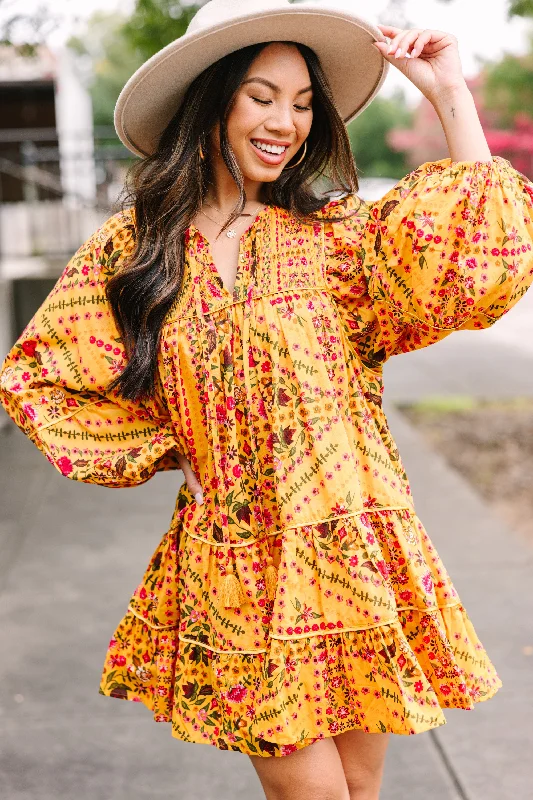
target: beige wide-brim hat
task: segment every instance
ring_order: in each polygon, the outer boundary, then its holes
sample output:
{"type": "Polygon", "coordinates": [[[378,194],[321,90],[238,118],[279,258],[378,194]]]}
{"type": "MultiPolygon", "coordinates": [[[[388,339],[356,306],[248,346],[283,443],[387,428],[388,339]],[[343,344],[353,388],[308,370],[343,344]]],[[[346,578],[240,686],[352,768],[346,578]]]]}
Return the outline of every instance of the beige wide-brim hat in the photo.
{"type": "Polygon", "coordinates": [[[154,152],[161,134],[179,108],[190,85],[206,68],[229,53],[252,44],[275,41],[293,41],[309,46],[318,56],[330,84],[337,108],[346,124],[367,108],[381,87],[388,71],[389,64],[372,42],[386,40],[379,28],[347,10],[333,7],[329,4],[311,1],[293,4],[286,0],[211,0],[198,11],[189,24],[186,34],[167,45],[148,60],[133,74],[120,93],[115,109],[115,125],[118,136],[130,151],[139,156],[147,156],[154,152]]]}

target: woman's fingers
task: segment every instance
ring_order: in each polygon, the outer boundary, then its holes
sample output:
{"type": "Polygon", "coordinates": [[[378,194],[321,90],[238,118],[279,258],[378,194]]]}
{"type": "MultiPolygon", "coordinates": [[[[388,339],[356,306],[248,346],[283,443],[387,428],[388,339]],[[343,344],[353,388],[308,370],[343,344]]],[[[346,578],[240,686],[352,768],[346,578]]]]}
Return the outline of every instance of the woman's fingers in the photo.
{"type": "Polygon", "coordinates": [[[411,46],[416,42],[422,32],[421,29],[412,29],[405,31],[400,31],[390,42],[387,49],[387,55],[398,58],[411,57],[409,50],[411,46]]]}
{"type": "Polygon", "coordinates": [[[379,25],[379,27],[385,35],[389,34],[390,42],[374,42],[382,54],[394,58],[415,58],[421,54],[427,44],[431,42],[432,36],[432,31],[427,29],[411,29],[405,30],[388,26],[379,25]]]}
{"type": "Polygon", "coordinates": [[[178,454],[178,462],[184,474],[187,485],[191,493],[199,505],[204,503],[202,487],[199,482],[186,456],[182,454],[178,454]]]}
{"type": "Polygon", "coordinates": [[[432,31],[426,29],[419,33],[419,34],[412,49],[411,54],[414,57],[418,56],[423,50],[426,44],[429,43],[432,37],[432,31]]]}

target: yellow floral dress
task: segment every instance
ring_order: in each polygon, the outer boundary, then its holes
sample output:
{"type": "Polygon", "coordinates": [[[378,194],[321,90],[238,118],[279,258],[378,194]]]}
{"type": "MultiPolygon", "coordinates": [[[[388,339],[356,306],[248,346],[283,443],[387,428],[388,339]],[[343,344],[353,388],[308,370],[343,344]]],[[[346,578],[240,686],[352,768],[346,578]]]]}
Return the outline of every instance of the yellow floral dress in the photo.
{"type": "Polygon", "coordinates": [[[199,506],[182,483],[170,524],[108,645],[100,693],[143,703],[181,739],[260,756],[284,756],[319,739],[357,728],[370,732],[417,733],[445,724],[443,708],[469,708],[493,695],[502,684],[414,507],[408,479],[382,409],[382,365],[392,355],[431,345],[455,330],[488,328],[518,301],[533,281],[533,186],[505,160],[495,156],[491,162],[427,162],[406,176],[378,202],[366,203],[351,195],[331,201],[306,225],[279,207],[264,207],[240,239],[239,270],[232,294],[223,286],[205,239],[193,225],[187,230],[185,281],[164,322],[158,360],[158,390],[153,400],[133,403],[105,390],[111,378],[124,368],[126,355],[104,293],[109,276],[126,264],[136,242],[133,211],[116,213],[80,248],[3,363],[1,400],[10,416],[65,477],[111,487],[137,486],[161,470],[178,469],[176,453],[186,453],[204,489],[205,503],[199,506]]]}

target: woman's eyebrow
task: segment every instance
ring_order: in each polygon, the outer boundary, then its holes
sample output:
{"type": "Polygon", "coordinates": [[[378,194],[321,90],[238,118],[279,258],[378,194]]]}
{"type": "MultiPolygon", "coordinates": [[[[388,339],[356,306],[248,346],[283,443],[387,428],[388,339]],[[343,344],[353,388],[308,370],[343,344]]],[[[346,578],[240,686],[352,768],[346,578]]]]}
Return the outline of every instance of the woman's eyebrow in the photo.
{"type": "MultiPolygon", "coordinates": [[[[280,88],[270,81],[264,78],[258,77],[252,77],[244,81],[242,85],[245,85],[252,82],[260,83],[266,86],[274,91],[279,93],[281,91],[280,88]]],[[[310,85],[305,88],[298,91],[296,95],[304,94],[312,90],[313,87],[310,85]]]]}

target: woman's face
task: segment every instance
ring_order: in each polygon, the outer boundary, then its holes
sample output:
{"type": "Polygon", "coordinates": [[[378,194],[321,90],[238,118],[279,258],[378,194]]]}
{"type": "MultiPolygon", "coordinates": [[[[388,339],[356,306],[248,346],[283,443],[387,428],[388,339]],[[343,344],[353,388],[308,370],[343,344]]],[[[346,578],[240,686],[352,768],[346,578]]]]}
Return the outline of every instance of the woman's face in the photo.
{"type": "MultiPolygon", "coordinates": [[[[245,180],[261,183],[275,181],[283,169],[301,148],[310,131],[313,117],[311,80],[305,60],[295,46],[276,42],[265,47],[253,62],[238,91],[227,121],[228,139],[245,180]]],[[[214,132],[214,141],[218,144],[218,125],[214,132]]]]}

